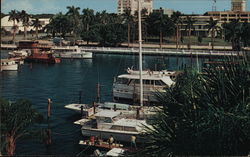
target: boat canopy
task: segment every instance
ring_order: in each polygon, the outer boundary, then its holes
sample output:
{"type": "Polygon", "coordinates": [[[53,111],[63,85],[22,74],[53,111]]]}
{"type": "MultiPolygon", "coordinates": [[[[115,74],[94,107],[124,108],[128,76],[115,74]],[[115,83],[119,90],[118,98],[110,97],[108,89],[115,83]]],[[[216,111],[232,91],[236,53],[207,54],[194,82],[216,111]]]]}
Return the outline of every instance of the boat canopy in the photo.
{"type": "Polygon", "coordinates": [[[121,114],[120,112],[111,110],[103,110],[95,114],[96,117],[103,117],[112,118],[117,116],[121,114]]]}
{"type": "Polygon", "coordinates": [[[128,110],[130,106],[127,104],[118,103],[110,102],[104,102],[106,103],[101,103],[100,106],[102,108],[114,109],[115,104],[116,105],[116,109],[119,110],[128,110]]]}

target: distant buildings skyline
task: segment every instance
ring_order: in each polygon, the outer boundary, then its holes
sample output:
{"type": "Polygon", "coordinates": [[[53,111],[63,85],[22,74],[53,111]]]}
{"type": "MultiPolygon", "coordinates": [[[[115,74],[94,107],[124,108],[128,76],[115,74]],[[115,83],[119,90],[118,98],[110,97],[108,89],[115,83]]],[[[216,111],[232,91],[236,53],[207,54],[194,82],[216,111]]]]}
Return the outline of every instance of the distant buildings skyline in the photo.
{"type": "MultiPolygon", "coordinates": [[[[105,10],[110,13],[118,13],[117,8],[118,0],[20,0],[1,0],[1,8],[2,12],[6,14],[15,9],[18,10],[24,10],[31,14],[53,14],[61,12],[66,13],[67,11],[66,6],[74,6],[82,8],[88,8],[92,9],[96,11],[100,11],[105,10]]],[[[159,9],[160,7],[170,9],[181,12],[187,14],[203,14],[209,11],[213,11],[213,5],[217,6],[216,7],[216,11],[231,11],[231,0],[217,0],[215,4],[214,4],[214,0],[153,0],[152,5],[152,9],[159,9]]],[[[250,11],[250,0],[244,0],[246,7],[246,11],[250,11]]]]}

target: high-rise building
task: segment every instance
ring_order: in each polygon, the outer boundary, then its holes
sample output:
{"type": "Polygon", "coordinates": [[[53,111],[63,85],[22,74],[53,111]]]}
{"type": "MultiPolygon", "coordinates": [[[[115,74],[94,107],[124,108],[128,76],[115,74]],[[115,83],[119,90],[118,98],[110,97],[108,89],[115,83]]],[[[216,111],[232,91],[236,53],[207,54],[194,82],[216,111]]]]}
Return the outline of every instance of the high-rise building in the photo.
{"type": "Polygon", "coordinates": [[[231,10],[234,11],[246,11],[246,0],[231,0],[231,10]]]}
{"type": "MultiPolygon", "coordinates": [[[[123,14],[125,11],[127,9],[131,10],[131,13],[133,16],[138,9],[138,0],[118,0],[118,6],[117,8],[118,14],[123,14]]],[[[153,8],[153,0],[141,0],[142,6],[141,4],[142,8],[141,6],[142,9],[147,9],[147,12],[148,14],[152,12],[153,8]]]]}

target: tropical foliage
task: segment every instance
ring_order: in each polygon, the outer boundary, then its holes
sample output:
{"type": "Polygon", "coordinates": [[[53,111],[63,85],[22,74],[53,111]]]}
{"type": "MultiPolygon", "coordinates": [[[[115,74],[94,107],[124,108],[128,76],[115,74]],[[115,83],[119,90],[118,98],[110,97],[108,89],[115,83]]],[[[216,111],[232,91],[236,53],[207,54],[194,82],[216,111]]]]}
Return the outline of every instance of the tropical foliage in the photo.
{"type": "Polygon", "coordinates": [[[249,27],[250,29],[250,24],[246,22],[244,23],[240,23],[239,19],[237,20],[233,20],[232,22],[228,23],[224,23],[223,26],[225,34],[225,40],[232,43],[232,49],[235,50],[241,50],[241,47],[244,46],[250,46],[250,34],[249,27]]]}
{"type": "Polygon", "coordinates": [[[211,36],[212,50],[214,49],[214,43],[215,33],[219,34],[217,33],[219,33],[221,29],[218,25],[218,20],[214,20],[211,16],[209,21],[208,22],[207,28],[208,26],[208,32],[211,32],[211,36]]]}
{"type": "Polygon", "coordinates": [[[17,27],[16,22],[18,23],[19,21],[19,17],[20,19],[19,13],[15,10],[11,10],[11,12],[9,12],[9,19],[7,20],[12,21],[13,21],[13,25],[12,28],[13,32],[13,36],[12,40],[14,43],[15,39],[16,33],[18,29],[18,25],[17,27]]]}
{"type": "Polygon", "coordinates": [[[175,85],[169,89],[166,89],[166,94],[157,94],[163,108],[159,115],[155,118],[153,128],[147,128],[148,133],[147,137],[148,141],[144,153],[153,156],[160,156],[175,155],[179,156],[186,155],[238,155],[236,156],[249,154],[250,136],[250,72],[249,57],[247,57],[242,61],[231,60],[215,65],[212,64],[201,74],[194,71],[186,71],[178,77],[175,85]]]}
{"type": "Polygon", "coordinates": [[[11,102],[4,99],[0,98],[1,120],[0,126],[1,132],[1,150],[8,155],[11,156],[15,155],[15,150],[17,141],[22,137],[29,135],[30,135],[31,132],[34,132],[35,128],[34,124],[38,123],[42,121],[42,117],[36,110],[32,108],[32,104],[30,101],[22,99],[15,102],[11,102]]]}

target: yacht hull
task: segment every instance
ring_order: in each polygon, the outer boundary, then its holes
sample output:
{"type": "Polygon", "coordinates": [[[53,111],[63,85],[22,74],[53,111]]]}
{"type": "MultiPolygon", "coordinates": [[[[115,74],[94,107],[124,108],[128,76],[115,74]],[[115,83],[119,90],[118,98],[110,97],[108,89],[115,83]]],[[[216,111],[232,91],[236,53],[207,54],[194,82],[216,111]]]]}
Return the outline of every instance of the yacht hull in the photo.
{"type": "Polygon", "coordinates": [[[106,129],[104,130],[100,129],[86,128],[82,127],[81,131],[83,136],[87,136],[88,137],[93,136],[97,136],[101,138],[102,139],[107,140],[112,135],[114,137],[115,141],[120,142],[131,142],[131,136],[135,136],[137,137],[136,141],[140,143],[144,142],[146,140],[137,132],[127,132],[115,130],[106,129]]]}
{"type": "Polygon", "coordinates": [[[83,53],[55,53],[54,56],[56,57],[68,59],[89,59],[93,58],[93,56],[92,52],[85,52],[83,53]]]}
{"type": "Polygon", "coordinates": [[[1,70],[4,71],[17,71],[18,69],[18,65],[16,64],[12,65],[5,65],[1,66],[1,70]]]}

